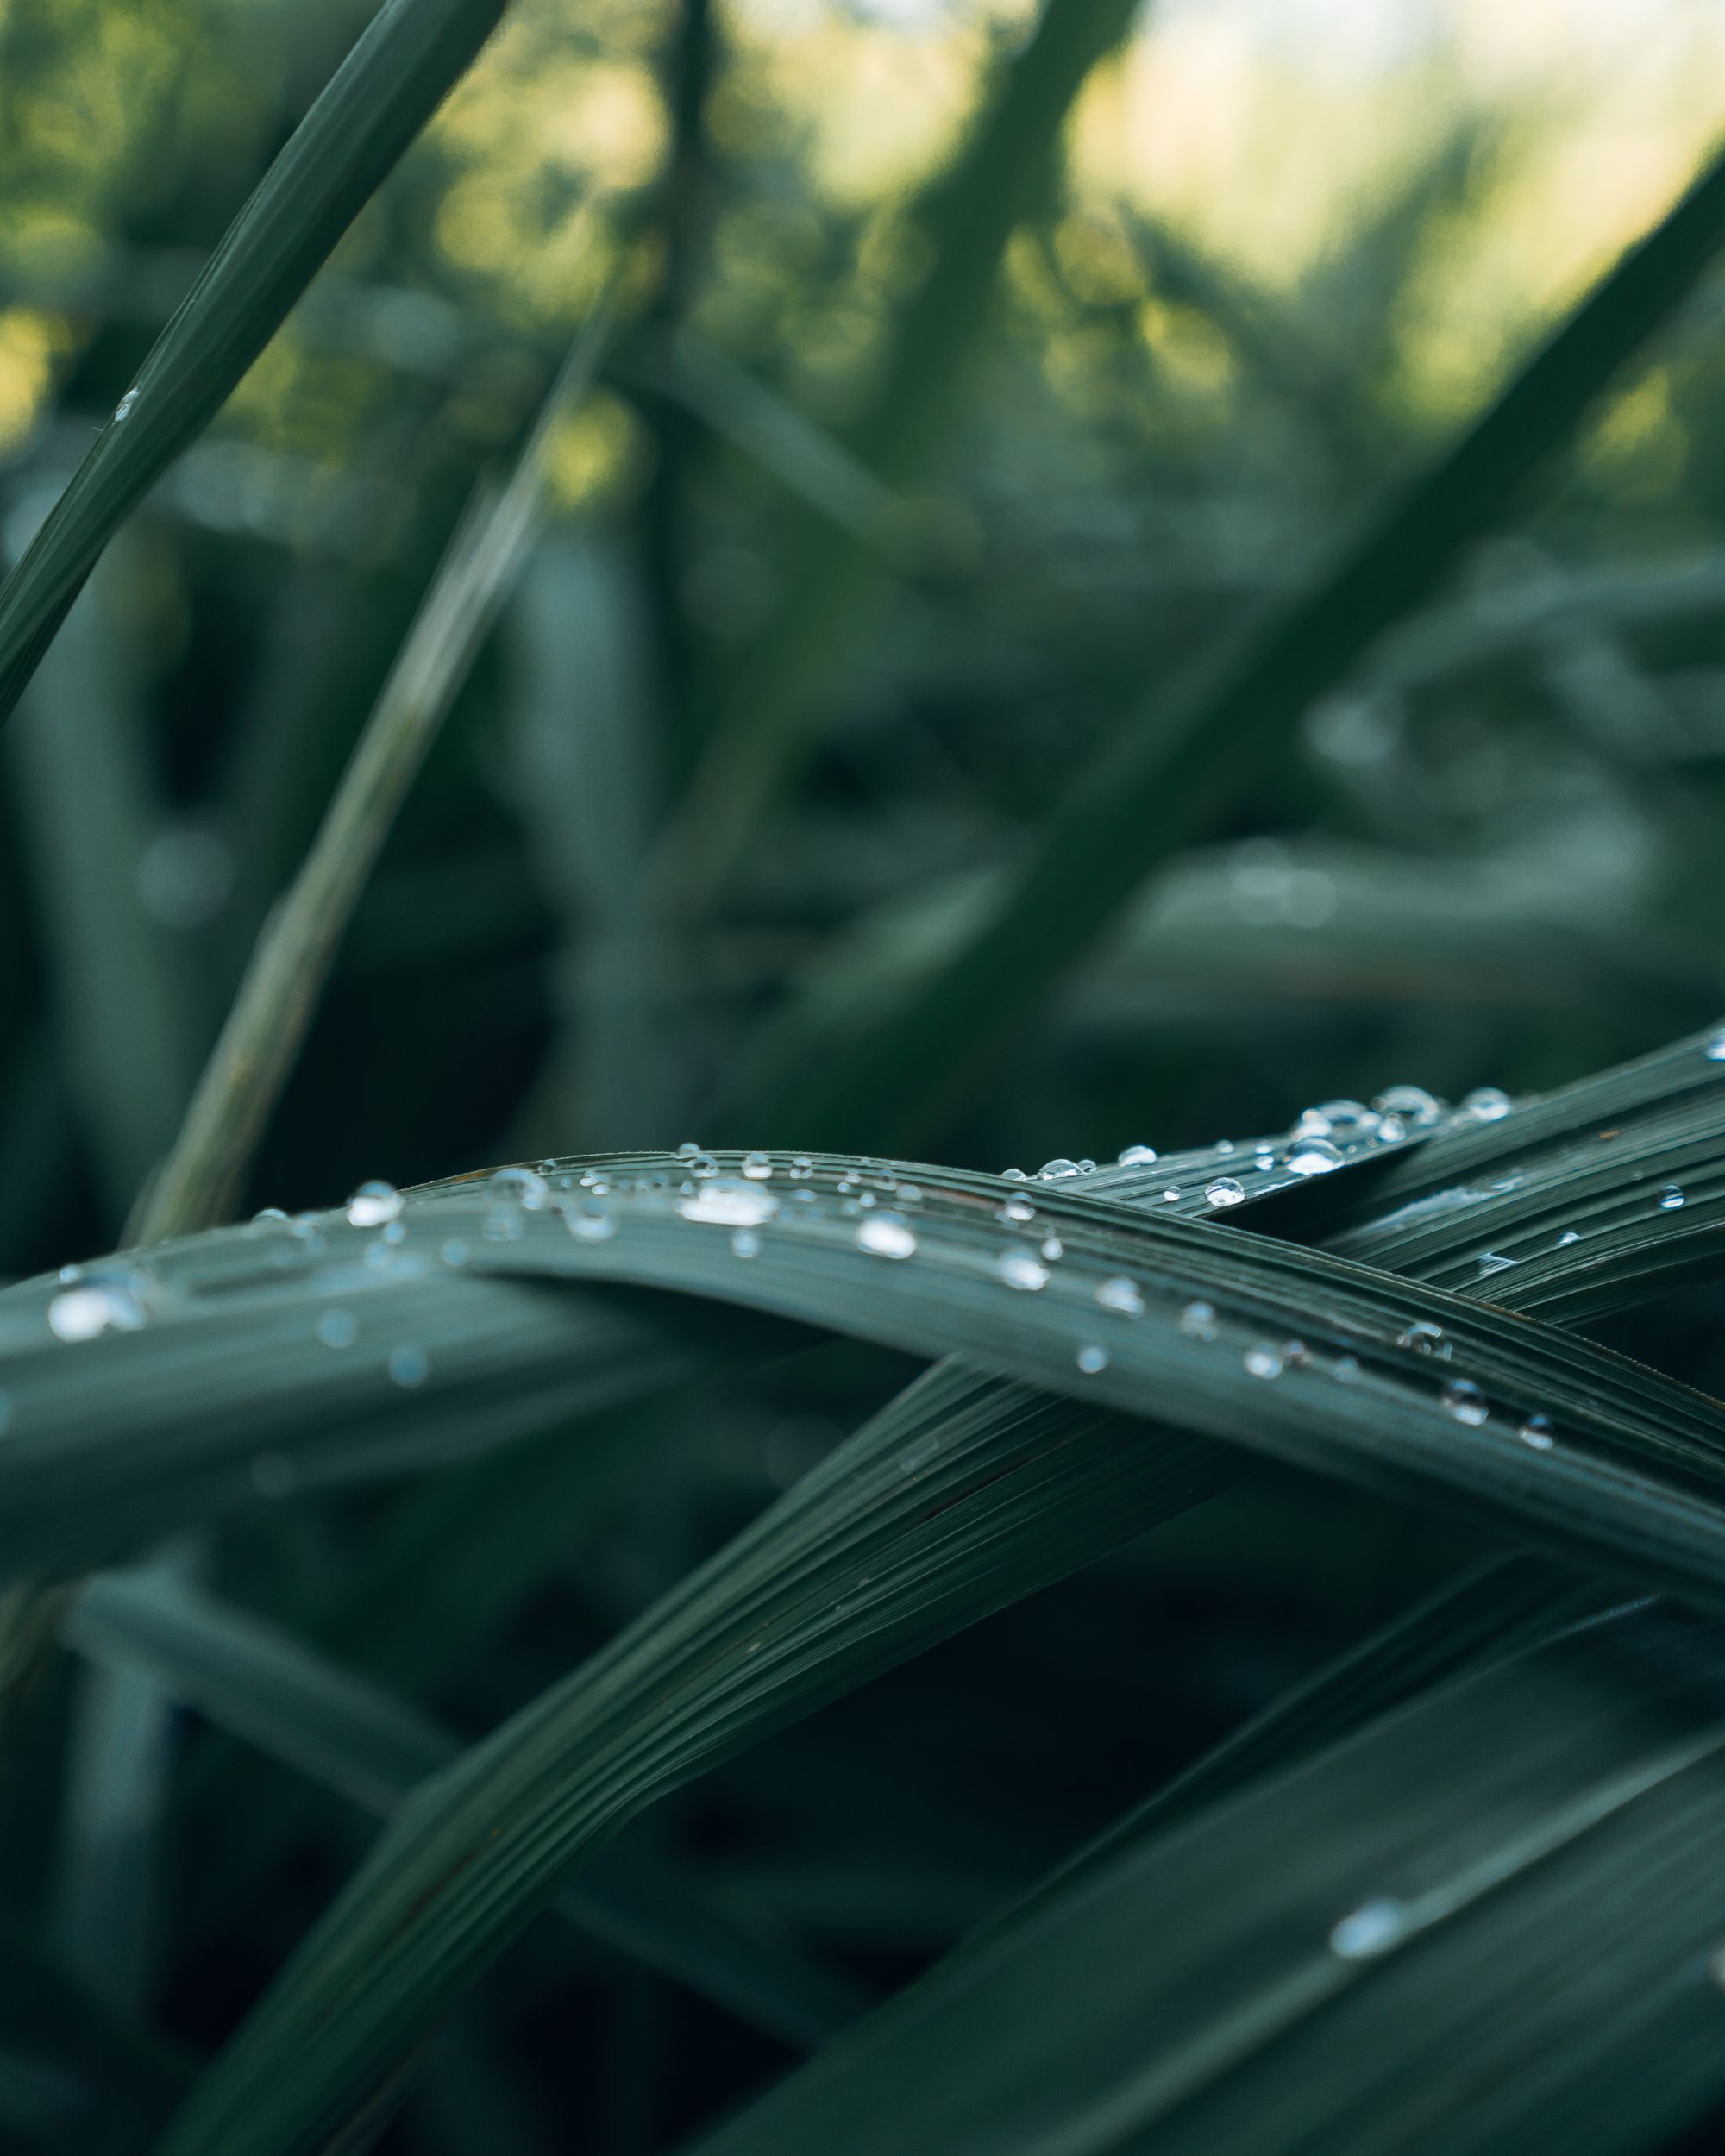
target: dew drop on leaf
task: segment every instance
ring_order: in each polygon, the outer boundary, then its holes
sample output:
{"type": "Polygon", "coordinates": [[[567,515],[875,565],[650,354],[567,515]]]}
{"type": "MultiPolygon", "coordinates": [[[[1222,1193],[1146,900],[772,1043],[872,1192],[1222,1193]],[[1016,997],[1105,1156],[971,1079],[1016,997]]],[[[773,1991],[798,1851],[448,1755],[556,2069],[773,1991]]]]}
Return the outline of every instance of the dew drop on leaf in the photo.
{"type": "Polygon", "coordinates": [[[1129,1316],[1141,1316],[1145,1307],[1141,1293],[1134,1282],[1123,1275],[1104,1279],[1095,1290],[1095,1299],[1101,1307],[1129,1316]]]}
{"type": "Polygon", "coordinates": [[[1366,1959],[1384,1952],[1401,1940],[1408,1927],[1404,1905],[1392,1897],[1378,1896],[1367,1901],[1337,1922],[1328,1938],[1332,1952],[1344,1959],[1366,1959]]]}
{"type": "Polygon", "coordinates": [[[1076,1360],[1078,1369],[1086,1375],[1097,1375],[1107,1367],[1110,1359],[1107,1350],[1099,1344],[1087,1344],[1078,1349],[1076,1360]]]}
{"type": "Polygon", "coordinates": [[[352,1344],[357,1336],[357,1324],[353,1313],[342,1308],[330,1308],[320,1313],[314,1325],[314,1334],[320,1343],[332,1348],[343,1348],[352,1344]]]}
{"type": "Polygon", "coordinates": [[[860,1223],[855,1238],[859,1248],[881,1257],[902,1261],[914,1255],[918,1247],[915,1233],[908,1221],[900,1213],[878,1209],[860,1223]]]}
{"type": "Polygon", "coordinates": [[[778,1212],[778,1200],[775,1195],[741,1178],[716,1177],[698,1185],[674,1200],[676,1211],[687,1220],[732,1226],[758,1226],[778,1212]]]}
{"type": "Polygon", "coordinates": [[[1242,1202],[1245,1195],[1244,1186],[1234,1177],[1222,1177],[1215,1180],[1207,1186],[1205,1193],[1206,1200],[1212,1208],[1225,1209],[1242,1202]]]}
{"type": "Polygon", "coordinates": [[[1304,1177],[1329,1173],[1344,1164],[1344,1154],[1333,1143],[1323,1137],[1310,1136],[1295,1140],[1284,1156],[1283,1163],[1291,1173],[1304,1177]]]}
{"type": "Polygon", "coordinates": [[[998,1257],[996,1268],[1000,1276],[1007,1285],[1016,1289],[1029,1292],[1038,1290],[1044,1286],[1049,1276],[1047,1269],[1035,1252],[1023,1246],[1014,1245],[1003,1250],[998,1257]]]}
{"type": "Polygon", "coordinates": [[[348,1199],[346,1208],[346,1218],[350,1225],[362,1228],[377,1227],[395,1220],[402,1211],[403,1202],[399,1191],[386,1181],[373,1180],[362,1183],[348,1199]]]}
{"type": "Polygon", "coordinates": [[[416,1345],[405,1344],[393,1348],[387,1357],[386,1372],[392,1382],[403,1388],[413,1388],[423,1383],[429,1373],[429,1362],[424,1351],[416,1345]]]}
{"type": "Polygon", "coordinates": [[[1486,1399],[1477,1386],[1466,1380],[1456,1380],[1446,1387],[1440,1395],[1440,1403],[1446,1411],[1466,1426],[1477,1428],[1488,1420],[1490,1411],[1486,1399]]]}

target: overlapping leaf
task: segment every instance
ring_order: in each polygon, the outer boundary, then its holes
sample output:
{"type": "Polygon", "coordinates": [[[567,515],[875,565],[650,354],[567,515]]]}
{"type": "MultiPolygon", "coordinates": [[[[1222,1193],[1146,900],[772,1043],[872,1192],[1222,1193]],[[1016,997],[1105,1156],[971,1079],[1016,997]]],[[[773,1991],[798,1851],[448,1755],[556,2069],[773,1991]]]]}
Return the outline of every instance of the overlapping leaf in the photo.
{"type": "Polygon", "coordinates": [[[1655,2145],[1725,2087],[1716,1952],[1725,1930],[1725,1723],[1719,1710],[1725,1640],[1718,1626],[1641,1608],[1443,1689],[1324,1756],[1088,1871],[1016,1925],[953,1957],[700,2147],[702,2156],[864,2156],[887,2146],[938,2148],[954,2156],[1101,2156],[1101,2152],[1352,2156],[1500,2156],[1539,2146],[1597,2156],[1655,2145]]]}

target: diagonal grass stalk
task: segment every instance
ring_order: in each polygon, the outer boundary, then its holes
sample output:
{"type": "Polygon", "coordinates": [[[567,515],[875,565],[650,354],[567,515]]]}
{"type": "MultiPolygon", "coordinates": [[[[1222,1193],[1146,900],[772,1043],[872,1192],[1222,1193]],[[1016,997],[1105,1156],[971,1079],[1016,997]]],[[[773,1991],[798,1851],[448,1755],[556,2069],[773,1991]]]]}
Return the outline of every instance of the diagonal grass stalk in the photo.
{"type": "Polygon", "coordinates": [[[238,1185],[292,1069],[338,944],[398,811],[511,584],[537,528],[543,492],[545,449],[554,430],[590,387],[612,320],[610,305],[600,305],[576,341],[508,481],[493,497],[478,498],[455,535],[294,883],[266,926],[174,1146],[138,1214],[133,1240],[149,1244],[217,1220],[238,1185]]]}

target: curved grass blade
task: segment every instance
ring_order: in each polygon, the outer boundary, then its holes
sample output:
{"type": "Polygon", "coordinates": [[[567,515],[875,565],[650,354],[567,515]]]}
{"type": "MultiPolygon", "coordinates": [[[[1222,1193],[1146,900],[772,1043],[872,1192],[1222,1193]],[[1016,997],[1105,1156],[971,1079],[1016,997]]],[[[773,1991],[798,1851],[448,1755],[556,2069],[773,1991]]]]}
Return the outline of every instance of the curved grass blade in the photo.
{"type": "MultiPolygon", "coordinates": [[[[456,1991],[546,1902],[568,1870],[652,1797],[824,1699],[1070,1569],[1165,1511],[1190,1463],[1117,1417],[1076,1433],[1055,1401],[1026,1401],[1021,1421],[1003,1429],[988,1380],[947,1365],[925,1380],[927,1445],[865,1432],[612,1645],[423,1790],[205,2082],[168,2145],[174,2153],[310,2148],[348,2115],[456,1991]]],[[[1222,1236],[1049,1188],[1043,1197],[1067,1250],[1034,1293],[1017,1292],[997,1274],[1007,1232],[994,1217],[1000,1184],[956,1176],[922,1192],[914,1263],[859,1247],[836,1185],[816,1172],[795,1227],[735,1225],[755,1181],[692,1179],[688,1203],[731,1207],[731,1219],[680,1214],[674,1189],[610,1189],[610,1234],[572,1233],[552,1206],[525,1206],[489,1254],[512,1269],[599,1269],[751,1300],[913,1346],[974,1326],[969,1352],[1066,1388],[1137,1392],[1137,1405],[1314,1463],[1458,1495],[1502,1524],[1711,1596],[1725,1595],[1725,1409],[1529,1322],[1247,1236],[1222,1236]],[[1097,1324],[1094,1288],[1130,1252],[1144,1313],[1120,1319],[1107,1369],[1079,1372],[1070,1357],[1097,1324]],[[1277,1338],[1296,1308],[1309,1345],[1269,1383],[1244,1358],[1277,1338]],[[1449,1335],[1443,1386],[1407,1333],[1416,1314],[1449,1335]],[[1548,1451],[1515,1434],[1534,1390],[1563,1434],[1548,1451]],[[1458,1385],[1480,1385],[1495,1412],[1480,1420],[1458,1385]],[[1195,1285],[1214,1308],[1196,1328],[1187,1304],[1195,1285]],[[752,1256],[731,1248],[736,1232],[761,1233],[752,1256]],[[1506,1423],[1504,1392],[1522,1388],[1506,1423]]],[[[416,1202],[429,1213],[481,1218],[496,1194],[453,1185],[416,1202]]]]}
{"type": "Polygon", "coordinates": [[[1526,478],[1571,435],[1601,392],[1684,298],[1725,239],[1725,157],[1710,163],[1664,219],[1627,254],[1434,467],[1396,496],[1307,592],[1241,638],[1122,734],[1043,829],[1034,849],[985,919],[951,959],[907,990],[893,1012],[829,1063],[806,1056],[755,1102],[762,1122],[786,1144],[902,1140],[926,1126],[960,1081],[984,1066],[1000,1040],[1113,920],[1153,865],[1224,798],[1239,773],[1258,772],[1316,696],[1350,668],[1377,634],[1420,600],[1503,515],[1526,478]]]}
{"type": "Polygon", "coordinates": [[[1081,1880],[1105,1869],[1128,1851],[1271,1773],[1293,1766],[1453,1677],[1508,1659],[1581,1620],[1602,1614],[1621,1600],[1606,1583],[1550,1564],[1527,1553],[1515,1553],[1471,1570],[1273,1702],[1071,1857],[986,1929],[992,1934],[1019,1924],[1081,1880]]]}
{"type": "MultiPolygon", "coordinates": [[[[380,1818],[396,1810],[418,1783],[451,1764],[461,1746],[430,1719],[365,1679],[337,1668],[269,1625],[205,1595],[138,1574],[112,1574],[78,1589],[62,1627],[67,1645],[107,1668],[146,1674],[169,1695],[380,1818]]],[[[785,2041],[804,2049],[824,2040],[859,2012],[863,1998],[822,1968],[741,1929],[649,1862],[613,1854],[561,1892],[553,1908],[569,1922],[785,2041]]]]}
{"type": "Polygon", "coordinates": [[[1717,2043],[1716,1946],[1725,1930],[1724,1635],[1719,1626],[1644,1608],[1581,1631],[1427,1697],[1338,1748],[1087,1874],[1015,1928],[963,1950],[699,2147],[700,2156],[862,2156],[885,2147],[938,2147],[948,2156],[1087,2156],[1154,2150],[1157,2155],[1502,2156],[1534,2147],[1605,2156],[1655,2146],[1725,2089],[1725,2057],[1717,2043]]]}
{"type": "Polygon", "coordinates": [[[251,197],[145,361],[136,381],[0,592],[0,720],[8,715],[108,541],[160,474],[210,421],[273,335],[337,241],[474,59],[501,17],[506,0],[386,0],[251,197]]]}

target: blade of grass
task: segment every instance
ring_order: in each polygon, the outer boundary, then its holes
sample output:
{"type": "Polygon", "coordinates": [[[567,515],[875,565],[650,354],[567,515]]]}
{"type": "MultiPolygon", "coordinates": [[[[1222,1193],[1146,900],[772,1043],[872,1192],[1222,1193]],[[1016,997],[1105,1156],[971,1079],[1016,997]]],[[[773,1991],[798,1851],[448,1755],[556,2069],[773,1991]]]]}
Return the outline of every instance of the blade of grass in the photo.
{"type": "Polygon", "coordinates": [[[1343,676],[1381,630],[1423,598],[1510,507],[1525,479],[1571,435],[1603,391],[1688,294],[1725,237],[1725,157],[1711,163],[1665,218],[1627,254],[1435,466],[1395,497],[1308,589],[1152,705],[1105,751],[1051,819],[985,919],[952,957],[906,993],[895,1008],[831,1063],[806,1056],[765,1083],[753,1110],[782,1144],[892,1143],[929,1128],[957,1086],[987,1065],[1005,1034],[1032,1015],[1042,996],[1110,924],[1153,864],[1225,799],[1242,773],[1258,772],[1320,692],[1343,676]]]}
{"type": "Polygon", "coordinates": [[[480,500],[458,532],[357,746],[299,874],[264,931],[172,1151],[143,1208],[135,1240],[151,1243],[217,1219],[242,1175],[289,1075],[342,934],[407,790],[465,677],[536,532],[543,486],[543,452],[551,432],[588,388],[610,327],[610,309],[601,305],[578,338],[508,482],[492,501],[480,500]]]}
{"type": "Polygon", "coordinates": [[[109,539],[160,474],[209,422],[265,347],[325,258],[478,53],[501,17],[506,0],[386,0],[249,199],[145,361],[135,383],[0,592],[0,720],[9,714],[109,539]]]}
{"type": "Polygon", "coordinates": [[[728,2126],[696,2144],[701,2156],[857,2156],[885,2147],[938,2147],[956,2156],[1076,2156],[1154,2148],[1161,2155],[1477,2156],[1537,2147],[1602,2156],[1659,2147],[1725,2085],[1716,2028],[1725,1731],[1720,1711],[1721,1627],[1643,1608],[1593,1625],[1441,1689],[1320,1757],[1125,1852],[1048,1898],[1024,1924],[963,1949],[728,2126]]]}
{"type": "MultiPolygon", "coordinates": [[[[148,1675],[169,1695],[379,1818],[396,1811],[420,1782],[449,1764],[461,1748],[455,1738],[382,1689],[336,1666],[262,1620],[182,1585],[135,1574],[111,1574],[85,1584],[70,1606],[63,1632],[69,1645],[107,1669],[148,1675]]],[[[742,1929],[646,1861],[614,1854],[589,1877],[563,1890],[554,1907],[563,1919],[787,2042],[805,2048],[824,2040],[859,2011],[863,1999],[822,1968],[742,1929]]]]}
{"type": "MultiPolygon", "coordinates": [[[[960,1371],[931,1378],[930,1448],[853,1440],[591,1664],[550,1691],[419,1796],[203,2087],[167,2145],[173,2156],[307,2149],[340,2125],[435,2014],[549,1897],[568,1869],[645,1802],[807,1708],[1094,1555],[1159,1511],[1189,1466],[1175,1451],[1143,1446],[1131,1424],[1076,1434],[1028,1407],[1005,1431],[989,1413],[987,1382],[960,1371]],[[968,1386],[984,1412],[968,1432],[957,1413],[968,1386]]],[[[913,1266],[869,1257],[818,1172],[813,1203],[739,1259],[725,1224],[682,1220],[664,1193],[612,1191],[616,1232],[593,1243],[530,1209],[499,1260],[699,1284],[704,1292],[812,1311],[901,1344],[932,1311],[945,1335],[992,1304],[999,1329],[965,1344],[993,1363],[1037,1361],[1039,1382],[1101,1392],[1130,1365],[1146,1406],[1220,1428],[1224,1395],[1239,1407],[1229,1434],[1272,1448],[1300,1430],[1294,1457],[1334,1467],[1342,1439],[1404,1464],[1427,1414],[1426,1473],[1458,1474],[1494,1516],[1560,1541],[1591,1526],[1594,1557],[1664,1575],[1683,1539],[1693,1556],[1675,1564],[1693,1592],[1721,1595],[1724,1573],[1725,1497],[1725,1410],[1535,1326],[1315,1257],[1049,1191],[1042,1201],[1068,1252],[1052,1282],[1026,1296],[998,1282],[973,1298],[957,1246],[998,1258],[1002,1241],[990,1208],[925,1187],[913,1266]],[[1145,1313],[1120,1325],[1108,1369],[1070,1375],[1073,1346],[1093,1330],[1092,1274],[1113,1277],[1130,1246],[1145,1313]],[[1488,1425],[1453,1413],[1429,1376],[1384,1388],[1391,1364],[1433,1366],[1401,1342],[1413,1312],[1449,1336],[1442,1377],[1479,1383],[1494,1405],[1488,1425]],[[1261,1294],[1286,1263],[1301,1281],[1273,1319],[1262,1302],[1240,1331],[1225,1313],[1182,1331],[1186,1297],[1195,1286],[1221,1314],[1251,1276],[1261,1294]],[[1312,1344],[1277,1383],[1264,1383],[1241,1357],[1242,1342],[1283,1337],[1293,1321],[1312,1344]],[[1512,1422],[1537,1397],[1564,1433],[1551,1451],[1521,1445],[1512,1422]],[[1642,1432],[1636,1474],[1599,1485],[1609,1429],[1622,1445],[1633,1424],[1642,1432]],[[1179,1284],[1153,1279],[1143,1261],[1157,1244],[1178,1252],[1179,1284]],[[1352,1378],[1327,1363],[1339,1328],[1365,1368],[1352,1378]],[[1503,1424],[1502,1393],[1525,1388],[1503,1424]]],[[[453,1219],[485,1200],[456,1188],[424,1201],[453,1219]]]]}

